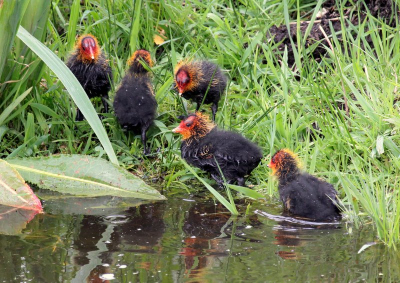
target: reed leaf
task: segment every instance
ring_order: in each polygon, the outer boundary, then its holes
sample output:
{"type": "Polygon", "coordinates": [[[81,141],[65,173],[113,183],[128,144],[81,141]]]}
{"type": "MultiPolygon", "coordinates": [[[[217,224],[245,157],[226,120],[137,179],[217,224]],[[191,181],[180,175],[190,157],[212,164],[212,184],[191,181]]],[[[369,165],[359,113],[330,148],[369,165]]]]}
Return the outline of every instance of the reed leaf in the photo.
{"type": "Polygon", "coordinates": [[[0,78],[2,73],[5,63],[11,49],[18,27],[27,7],[30,0],[15,0],[11,1],[1,1],[2,5],[0,7],[0,63],[0,78]]]}

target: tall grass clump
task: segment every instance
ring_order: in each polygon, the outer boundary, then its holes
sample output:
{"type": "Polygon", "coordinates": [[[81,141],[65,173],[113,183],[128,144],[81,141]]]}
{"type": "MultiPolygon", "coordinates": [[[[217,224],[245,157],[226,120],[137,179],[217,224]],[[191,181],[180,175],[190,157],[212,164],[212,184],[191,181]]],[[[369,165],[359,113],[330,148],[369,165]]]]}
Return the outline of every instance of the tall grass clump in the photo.
{"type": "MultiPolygon", "coordinates": [[[[339,192],[347,220],[358,227],[372,223],[379,239],[392,248],[399,244],[399,203],[400,109],[399,95],[400,31],[369,15],[360,24],[350,24],[342,2],[337,2],[342,28],[341,34],[332,33],[328,38],[327,55],[317,62],[312,53],[316,43],[306,47],[308,38],[302,35],[299,26],[304,21],[315,22],[323,1],[207,1],[161,1],[58,0],[50,2],[46,20],[36,21],[44,33],[38,36],[24,24],[25,28],[63,61],[68,57],[77,35],[91,33],[97,37],[113,68],[115,85],[110,93],[111,103],[114,98],[115,90],[125,73],[127,60],[135,49],[142,48],[149,50],[156,64],[152,69],[154,89],[159,106],[156,121],[147,134],[152,151],[152,158],[142,158],[140,140],[131,133],[123,132],[112,114],[105,114],[101,122],[119,164],[145,179],[159,182],[165,191],[204,189],[204,183],[211,183],[203,172],[195,168],[188,169],[180,159],[179,138],[170,132],[178,123],[177,116],[194,111],[194,105],[180,99],[172,89],[174,65],[183,58],[207,58],[220,65],[229,78],[228,87],[220,102],[216,123],[223,128],[239,132],[262,147],[265,159],[248,180],[254,190],[272,198],[277,198],[277,182],[272,179],[266,164],[277,149],[287,147],[298,153],[307,171],[331,182],[339,192]],[[266,34],[273,25],[293,25],[297,26],[297,34],[291,42],[293,53],[288,52],[288,46],[281,50],[266,34]],[[294,65],[287,64],[293,55],[294,65]],[[154,36],[163,38],[155,43],[154,36]]],[[[0,113],[10,113],[0,117],[0,158],[48,155],[60,153],[77,153],[105,157],[105,149],[88,121],[74,123],[75,104],[56,75],[21,43],[14,39],[14,47],[8,50],[2,42],[0,51],[8,53],[1,76],[1,92],[0,113]]],[[[351,12],[355,14],[362,12],[355,8],[351,12]]],[[[95,110],[100,102],[94,100],[95,110]]]]}

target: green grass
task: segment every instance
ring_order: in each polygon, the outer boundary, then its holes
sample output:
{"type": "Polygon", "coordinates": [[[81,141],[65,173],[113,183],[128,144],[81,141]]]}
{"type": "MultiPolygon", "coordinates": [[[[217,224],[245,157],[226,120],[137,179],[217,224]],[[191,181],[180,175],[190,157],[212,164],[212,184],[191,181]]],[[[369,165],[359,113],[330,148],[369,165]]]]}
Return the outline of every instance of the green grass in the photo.
{"type": "MultiPolygon", "coordinates": [[[[48,18],[43,27],[47,32],[42,42],[65,61],[71,50],[75,36],[87,32],[96,36],[109,58],[114,74],[115,90],[125,72],[127,60],[136,48],[149,49],[155,62],[153,83],[159,105],[157,121],[148,134],[154,158],[141,160],[142,145],[139,138],[122,131],[111,112],[102,122],[120,164],[146,180],[159,182],[164,190],[181,189],[193,190],[205,188],[182,163],[179,157],[180,138],[170,132],[178,123],[176,117],[184,113],[186,107],[191,113],[195,105],[179,99],[171,89],[174,64],[185,57],[207,58],[220,65],[229,77],[229,88],[220,102],[216,123],[223,128],[237,131],[262,146],[265,159],[248,180],[255,190],[272,197],[277,197],[277,182],[271,176],[266,164],[277,149],[287,147],[298,153],[307,171],[333,183],[338,190],[349,221],[357,226],[372,223],[377,231],[377,237],[389,246],[394,247],[400,242],[399,231],[400,197],[398,193],[400,170],[400,104],[399,99],[400,33],[371,16],[360,26],[352,26],[346,29],[342,40],[333,35],[330,39],[333,49],[327,45],[328,55],[319,63],[314,61],[305,47],[301,35],[296,38],[296,68],[288,68],[286,52],[279,59],[276,46],[264,37],[270,26],[315,19],[316,12],[313,8],[322,1],[269,1],[262,4],[258,0],[238,1],[186,1],[184,6],[180,1],[154,1],[88,0],[79,6],[80,1],[52,1],[48,18]],[[166,41],[160,46],[153,44],[153,35],[165,31],[166,41]],[[344,111],[343,102],[348,100],[349,114],[344,111]],[[372,40],[372,47],[365,42],[368,35],[372,40]],[[318,123],[319,130],[312,130],[312,123],[318,123]],[[311,138],[310,129],[316,137],[311,138]]],[[[76,131],[74,121],[75,105],[59,80],[35,55],[26,50],[23,57],[12,50],[1,76],[0,94],[0,113],[7,110],[8,115],[0,115],[0,157],[32,156],[62,153],[79,153],[105,157],[104,150],[87,122],[78,123],[76,131]]],[[[195,168],[196,173],[205,181],[208,175],[195,168]]],[[[101,101],[95,101],[96,109],[100,110],[101,101]]],[[[109,96],[112,103],[116,91],[112,91],[109,96]]],[[[209,106],[204,106],[205,111],[210,114],[209,106]]]]}

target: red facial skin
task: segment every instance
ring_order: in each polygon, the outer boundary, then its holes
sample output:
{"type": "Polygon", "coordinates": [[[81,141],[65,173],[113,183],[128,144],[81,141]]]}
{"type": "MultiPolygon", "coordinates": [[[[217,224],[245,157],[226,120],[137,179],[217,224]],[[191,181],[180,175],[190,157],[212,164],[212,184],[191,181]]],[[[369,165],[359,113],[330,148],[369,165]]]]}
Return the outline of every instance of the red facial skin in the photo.
{"type": "Polygon", "coordinates": [[[269,164],[267,166],[272,169],[272,174],[275,175],[277,170],[277,164],[271,160],[269,164]]]}
{"type": "Polygon", "coordinates": [[[80,47],[82,56],[83,57],[87,60],[93,60],[97,59],[98,53],[98,47],[94,38],[90,36],[85,36],[87,37],[82,38],[80,47]]]}
{"type": "Polygon", "coordinates": [[[182,120],[179,126],[172,130],[175,133],[180,133],[183,137],[183,139],[187,139],[188,138],[192,135],[191,132],[195,126],[196,124],[196,116],[191,116],[186,119],[187,120],[182,120]]]}
{"type": "Polygon", "coordinates": [[[272,169],[272,173],[273,175],[277,175],[278,171],[278,169],[282,168],[287,161],[284,161],[290,157],[297,167],[299,163],[297,156],[293,152],[288,149],[284,148],[286,149],[282,149],[275,153],[270,162],[267,166],[272,169]]]}
{"type": "Polygon", "coordinates": [[[176,76],[176,81],[178,90],[180,95],[185,92],[186,89],[190,81],[190,78],[187,72],[183,70],[180,70],[176,76]]]}
{"type": "Polygon", "coordinates": [[[273,156],[270,162],[267,166],[272,169],[274,170],[277,164],[276,163],[277,159],[279,162],[280,158],[280,154],[281,156],[280,150],[278,153],[273,156]]]}

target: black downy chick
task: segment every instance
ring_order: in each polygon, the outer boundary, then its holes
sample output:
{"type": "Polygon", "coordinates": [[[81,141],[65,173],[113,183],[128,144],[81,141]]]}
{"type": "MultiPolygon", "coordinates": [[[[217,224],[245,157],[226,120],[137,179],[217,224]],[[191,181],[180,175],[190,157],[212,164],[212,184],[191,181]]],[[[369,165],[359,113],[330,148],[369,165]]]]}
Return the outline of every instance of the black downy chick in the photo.
{"type": "Polygon", "coordinates": [[[157,104],[151,82],[150,74],[147,69],[143,66],[142,61],[148,66],[152,68],[152,60],[149,52],[145,50],[137,50],[132,56],[128,62],[129,68],[125,76],[122,81],[121,85],[117,91],[114,101],[114,108],[117,119],[121,126],[126,129],[141,134],[141,137],[144,148],[144,154],[146,155],[150,153],[146,143],[146,133],[153,122],[155,118],[157,108],[157,104]]]}
{"type": "MultiPolygon", "coordinates": [[[[108,99],[108,93],[111,88],[112,78],[112,71],[108,61],[100,49],[97,40],[93,35],[87,34],[78,38],[74,53],[69,58],[67,64],[68,67],[75,76],[82,86],[89,98],[101,97],[105,111],[107,114],[109,110],[107,101],[108,99]]],[[[77,108],[76,121],[82,121],[84,118],[80,110],[77,108]]]]}
{"type": "Polygon", "coordinates": [[[212,104],[211,109],[212,109],[213,121],[215,121],[215,117],[218,107],[218,103],[227,85],[227,78],[216,64],[208,61],[182,61],[177,64],[174,73],[176,87],[183,98],[188,99],[197,103],[196,110],[197,112],[199,110],[202,103],[207,104],[212,104]]]}
{"type": "Polygon", "coordinates": [[[337,193],[332,184],[308,174],[300,171],[298,164],[297,157],[294,153],[287,149],[281,149],[274,154],[268,167],[272,169],[274,175],[278,177],[279,183],[279,190],[280,198],[286,211],[293,215],[316,221],[331,221],[341,219],[340,211],[335,202],[337,202],[337,193]]]}
{"type": "Polygon", "coordinates": [[[252,172],[253,169],[257,167],[263,157],[260,148],[255,144],[251,142],[238,133],[220,130],[206,116],[199,112],[195,113],[183,118],[179,126],[172,131],[176,133],[179,133],[184,137],[181,145],[181,155],[188,163],[210,173],[213,179],[217,182],[219,186],[223,186],[223,179],[220,173],[219,166],[227,182],[231,184],[237,182],[238,185],[243,186],[245,182],[244,177],[252,172]]]}

